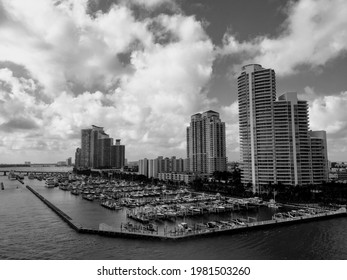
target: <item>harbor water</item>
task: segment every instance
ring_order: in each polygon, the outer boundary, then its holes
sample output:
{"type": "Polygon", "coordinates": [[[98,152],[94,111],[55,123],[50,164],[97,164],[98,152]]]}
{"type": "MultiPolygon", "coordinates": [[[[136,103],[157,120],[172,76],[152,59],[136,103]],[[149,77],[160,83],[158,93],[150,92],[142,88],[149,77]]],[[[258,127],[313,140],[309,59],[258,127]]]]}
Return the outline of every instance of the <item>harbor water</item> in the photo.
{"type": "MultiPolygon", "coordinates": [[[[11,181],[5,176],[0,176],[0,180],[4,185],[4,190],[0,190],[0,259],[136,259],[140,260],[147,259],[347,259],[347,218],[338,218],[286,226],[270,229],[233,234],[229,234],[176,241],[163,241],[143,239],[114,238],[87,234],[79,234],[72,229],[27,189],[25,185],[30,186],[80,224],[93,228],[97,228],[101,222],[118,228],[126,219],[123,210],[112,211],[102,207],[96,202],[91,202],[57,188],[49,189],[44,187],[44,181],[30,180],[25,177],[23,186],[19,181],[11,181]]],[[[267,209],[250,215],[255,215],[257,219],[263,219],[269,216],[269,211],[276,211],[267,209]]],[[[204,222],[202,217],[194,217],[196,222],[204,222]]]]}

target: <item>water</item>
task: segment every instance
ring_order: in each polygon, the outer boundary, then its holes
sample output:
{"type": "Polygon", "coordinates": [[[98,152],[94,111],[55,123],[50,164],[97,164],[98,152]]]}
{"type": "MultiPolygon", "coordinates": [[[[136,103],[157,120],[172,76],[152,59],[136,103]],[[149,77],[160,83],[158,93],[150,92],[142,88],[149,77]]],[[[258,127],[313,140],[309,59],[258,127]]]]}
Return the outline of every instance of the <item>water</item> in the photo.
{"type": "Polygon", "coordinates": [[[177,241],[164,241],[133,239],[113,238],[94,235],[84,235],[76,233],[51,210],[29,191],[25,188],[26,184],[30,185],[79,223],[92,227],[97,227],[100,222],[115,226],[121,225],[123,215],[107,209],[58,189],[48,189],[43,186],[45,182],[25,179],[25,185],[21,184],[17,181],[9,181],[6,176],[0,176],[0,182],[4,182],[5,190],[0,190],[0,259],[140,259],[284,259],[347,259],[347,218],[341,218],[288,226],[270,229],[230,235],[215,236],[177,241]]]}

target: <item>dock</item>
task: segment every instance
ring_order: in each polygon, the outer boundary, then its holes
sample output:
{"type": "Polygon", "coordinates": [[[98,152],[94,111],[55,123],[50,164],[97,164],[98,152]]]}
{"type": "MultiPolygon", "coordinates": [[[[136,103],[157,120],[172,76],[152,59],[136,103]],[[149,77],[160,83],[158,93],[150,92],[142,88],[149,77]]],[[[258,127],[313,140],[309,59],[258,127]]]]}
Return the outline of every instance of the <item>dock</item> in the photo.
{"type": "Polygon", "coordinates": [[[158,229],[154,230],[149,230],[148,227],[128,223],[124,225],[122,224],[120,228],[116,228],[105,224],[100,224],[98,229],[87,228],[79,224],[61,210],[46,199],[36,191],[29,186],[25,187],[30,191],[54,212],[75,231],[82,234],[94,234],[112,237],[149,239],[164,240],[180,240],[190,238],[206,237],[216,235],[228,234],[228,235],[247,231],[278,227],[279,226],[285,226],[293,224],[312,222],[314,221],[347,216],[347,211],[345,207],[334,210],[327,210],[323,212],[305,216],[285,218],[281,219],[275,219],[264,221],[247,222],[243,224],[217,227],[213,228],[200,228],[196,227],[186,229],[168,230],[164,228],[164,232],[159,232],[158,229]]]}

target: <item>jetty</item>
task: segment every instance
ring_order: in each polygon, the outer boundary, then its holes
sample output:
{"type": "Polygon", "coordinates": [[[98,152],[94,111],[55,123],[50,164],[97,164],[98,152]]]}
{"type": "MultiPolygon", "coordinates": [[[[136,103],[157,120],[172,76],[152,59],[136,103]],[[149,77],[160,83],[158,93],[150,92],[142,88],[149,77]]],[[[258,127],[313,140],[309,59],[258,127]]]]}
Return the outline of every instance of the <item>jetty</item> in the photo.
{"type": "Polygon", "coordinates": [[[163,240],[180,240],[188,238],[206,237],[212,235],[231,234],[253,230],[257,230],[293,224],[310,222],[320,220],[347,216],[347,211],[345,207],[337,209],[320,209],[316,211],[306,212],[301,214],[291,215],[286,215],[279,218],[274,217],[270,220],[264,221],[240,221],[236,220],[232,222],[228,221],[219,221],[207,223],[209,225],[199,224],[190,226],[182,222],[178,228],[169,230],[165,227],[163,231],[159,231],[157,227],[151,223],[145,223],[144,225],[134,224],[129,222],[125,224],[121,224],[120,228],[113,227],[105,224],[100,224],[98,229],[87,228],[75,221],[65,213],[29,186],[25,187],[36,196],[74,230],[79,233],[84,234],[95,234],[113,237],[138,238],[145,238],[163,240]]]}

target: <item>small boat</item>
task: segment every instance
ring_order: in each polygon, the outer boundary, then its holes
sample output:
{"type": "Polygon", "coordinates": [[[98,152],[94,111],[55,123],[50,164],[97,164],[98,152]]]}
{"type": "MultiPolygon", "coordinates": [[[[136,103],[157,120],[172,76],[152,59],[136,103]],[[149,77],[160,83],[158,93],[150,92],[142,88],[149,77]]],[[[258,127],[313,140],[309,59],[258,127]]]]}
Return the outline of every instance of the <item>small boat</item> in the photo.
{"type": "Polygon", "coordinates": [[[155,229],[155,225],[151,223],[150,223],[144,227],[145,230],[150,231],[155,231],[158,229],[155,229]]]}
{"type": "Polygon", "coordinates": [[[79,195],[79,191],[77,189],[73,189],[72,191],[71,189],[71,194],[74,195],[79,195]]]}
{"type": "Polygon", "coordinates": [[[57,185],[56,184],[53,178],[47,178],[45,184],[46,187],[49,188],[53,188],[57,185]]]}
{"type": "Polygon", "coordinates": [[[8,179],[12,181],[17,179],[16,174],[15,175],[14,171],[10,171],[8,175],[8,179]]]}
{"type": "Polygon", "coordinates": [[[82,198],[88,200],[89,201],[93,201],[94,200],[94,196],[90,194],[86,195],[83,195],[82,198]]]}

